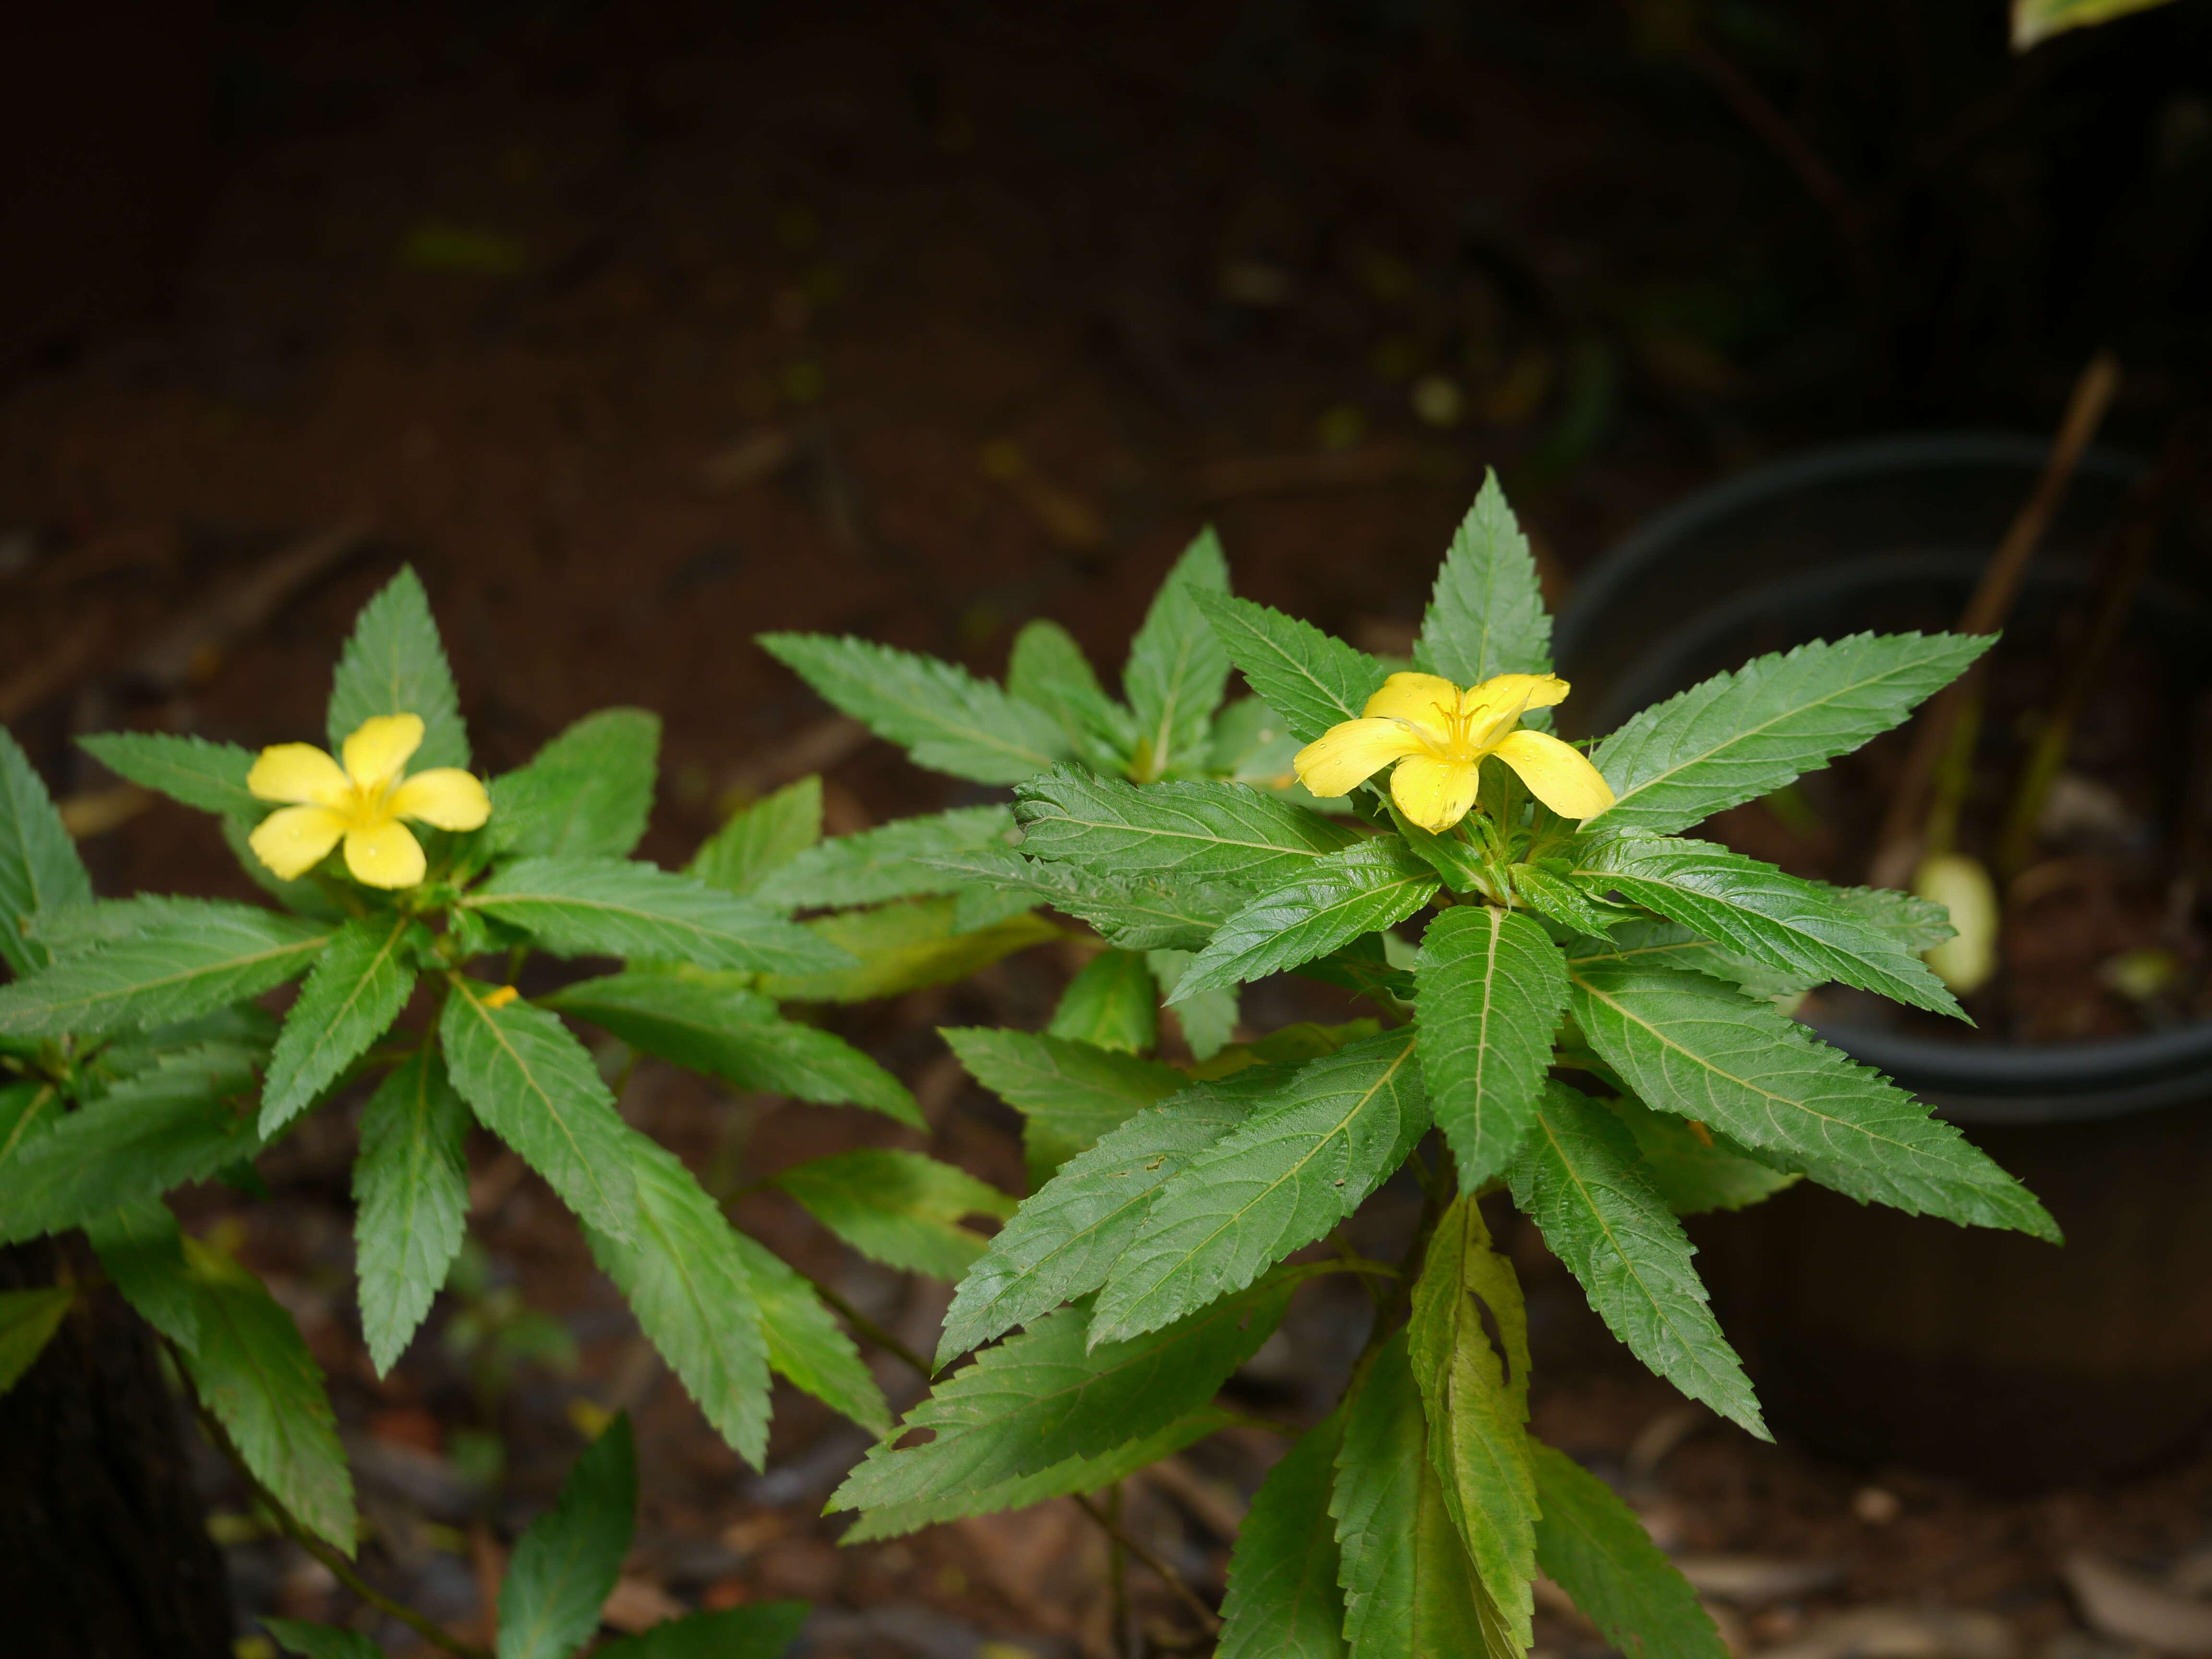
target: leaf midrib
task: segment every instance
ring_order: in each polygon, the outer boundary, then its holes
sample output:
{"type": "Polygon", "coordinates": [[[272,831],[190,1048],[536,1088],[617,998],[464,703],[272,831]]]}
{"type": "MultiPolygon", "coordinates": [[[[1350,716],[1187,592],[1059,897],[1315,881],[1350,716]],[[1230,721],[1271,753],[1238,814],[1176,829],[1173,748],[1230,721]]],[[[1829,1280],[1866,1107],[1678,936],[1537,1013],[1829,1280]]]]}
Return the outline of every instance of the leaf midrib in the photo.
{"type": "MultiPolygon", "coordinates": [[[[111,987],[64,1001],[26,1002],[26,1009],[41,1009],[52,1015],[70,1009],[84,1010],[108,1002],[184,985],[215,975],[251,968],[299,951],[320,950],[334,934],[321,934],[246,956],[228,958],[153,980],[138,981],[120,988],[111,987]]],[[[0,1029],[6,1029],[5,1014],[0,1014],[0,1029]]]]}

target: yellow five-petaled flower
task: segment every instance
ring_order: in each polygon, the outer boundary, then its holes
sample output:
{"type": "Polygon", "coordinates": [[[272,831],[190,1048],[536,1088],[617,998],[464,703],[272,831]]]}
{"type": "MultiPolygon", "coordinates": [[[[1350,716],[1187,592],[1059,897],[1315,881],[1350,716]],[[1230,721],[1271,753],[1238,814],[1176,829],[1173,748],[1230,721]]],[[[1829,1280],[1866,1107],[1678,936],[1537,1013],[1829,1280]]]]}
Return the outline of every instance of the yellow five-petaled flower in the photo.
{"type": "Polygon", "coordinates": [[[1475,802],[1480,763],[1492,756],[1512,769],[1538,800],[1564,817],[1583,820],[1613,805],[1614,796],[1601,774],[1582,753],[1554,737],[1519,726],[1525,710],[1557,705],[1569,694],[1569,684],[1553,675],[1504,674],[1465,690],[1436,675],[1395,672],[1367,702],[1361,718],[1337,724],[1298,752],[1293,763],[1301,782],[1316,797],[1342,796],[1383,767],[1396,763],[1390,783],[1391,797],[1406,817],[1433,833],[1443,833],[1465,817],[1475,802]]]}
{"type": "Polygon", "coordinates": [[[405,714],[370,718],[342,743],[343,767],[325,751],[307,744],[283,744],[263,750],[246,777],[247,787],[255,798],[289,804],[269,816],[248,838],[253,852],[276,876],[289,880],[303,875],[343,839],[346,866],[355,878],[368,885],[391,890],[412,886],[423,879],[427,863],[420,844],[401,819],[411,819],[448,830],[471,830],[486,822],[491,808],[483,784],[465,769],[441,767],[407,777],[404,766],[422,741],[424,724],[417,715],[405,714]]]}

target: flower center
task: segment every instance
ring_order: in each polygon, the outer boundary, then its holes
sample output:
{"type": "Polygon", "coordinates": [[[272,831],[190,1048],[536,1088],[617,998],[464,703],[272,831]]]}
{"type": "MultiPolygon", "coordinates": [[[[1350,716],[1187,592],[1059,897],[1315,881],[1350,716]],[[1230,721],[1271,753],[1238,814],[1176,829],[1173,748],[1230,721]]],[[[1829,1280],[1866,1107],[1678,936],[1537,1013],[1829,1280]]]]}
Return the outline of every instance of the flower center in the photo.
{"type": "Polygon", "coordinates": [[[1460,764],[1475,764],[1495,746],[1495,742],[1516,723],[1523,704],[1502,712],[1434,704],[1445,737],[1442,746],[1429,742],[1426,746],[1440,760],[1460,764]]]}
{"type": "Polygon", "coordinates": [[[362,830],[375,830],[393,817],[388,803],[400,780],[395,776],[373,787],[365,787],[356,782],[351,785],[344,805],[338,809],[346,819],[349,829],[362,830]]]}

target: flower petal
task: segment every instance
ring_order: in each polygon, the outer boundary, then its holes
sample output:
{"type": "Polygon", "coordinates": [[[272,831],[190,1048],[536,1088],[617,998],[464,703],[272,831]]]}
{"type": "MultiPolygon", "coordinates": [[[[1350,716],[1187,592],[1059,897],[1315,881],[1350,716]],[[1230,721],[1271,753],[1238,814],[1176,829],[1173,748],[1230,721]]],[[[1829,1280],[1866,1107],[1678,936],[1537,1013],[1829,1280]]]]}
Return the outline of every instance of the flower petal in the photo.
{"type": "Polygon", "coordinates": [[[1565,698],[1571,687],[1557,676],[1511,673],[1494,677],[1468,690],[1461,706],[1469,719],[1470,740],[1486,750],[1528,709],[1555,706],[1565,698]]]}
{"type": "Polygon", "coordinates": [[[426,860],[420,845],[410,830],[393,818],[370,828],[352,830],[344,836],[346,865],[356,879],[367,885],[384,889],[406,888],[420,883],[426,872],[426,860]]]}
{"type": "Polygon", "coordinates": [[[1444,760],[1422,753],[1401,760],[1391,778],[1391,794],[1400,811],[1413,822],[1433,833],[1442,834],[1465,817],[1475,802],[1479,777],[1479,763],[1444,760]]]}
{"type": "Polygon", "coordinates": [[[280,878],[296,879],[320,861],[337,842],[348,822],[343,814],[318,804],[287,806],[270,815],[249,834],[248,843],[257,858],[280,878]]]}
{"type": "Polygon", "coordinates": [[[1538,799],[1564,817],[1582,820],[1594,816],[1613,805],[1614,794],[1598,770],[1580,751],[1547,734],[1522,728],[1508,734],[1492,752],[1511,767],[1538,799]]]}
{"type": "Polygon", "coordinates": [[[1403,672],[1391,674],[1382,687],[1370,697],[1363,711],[1364,716],[1413,721],[1427,728],[1437,742],[1443,741],[1448,732],[1449,715],[1459,708],[1460,688],[1448,679],[1429,674],[1403,672]]]}
{"type": "Polygon", "coordinates": [[[490,805],[485,787],[474,775],[461,769],[444,768],[408,776],[388,798],[388,809],[394,816],[418,820],[443,830],[460,831],[479,828],[489,817],[490,805]]]}
{"type": "Polygon", "coordinates": [[[372,717],[362,724],[342,744],[344,769],[362,790],[371,793],[395,779],[423,739],[424,726],[420,717],[409,714],[372,717]]]}
{"type": "Polygon", "coordinates": [[[279,802],[311,804],[329,807],[342,807],[351,796],[351,781],[330,755],[309,744],[290,743],[262,749],[246,776],[246,787],[257,799],[279,802]]]}
{"type": "Polygon", "coordinates": [[[1301,782],[1316,796],[1341,796],[1392,761],[1426,751],[1421,734],[1402,720],[1383,718],[1366,718],[1337,724],[1297,752],[1292,763],[1301,782]]]}

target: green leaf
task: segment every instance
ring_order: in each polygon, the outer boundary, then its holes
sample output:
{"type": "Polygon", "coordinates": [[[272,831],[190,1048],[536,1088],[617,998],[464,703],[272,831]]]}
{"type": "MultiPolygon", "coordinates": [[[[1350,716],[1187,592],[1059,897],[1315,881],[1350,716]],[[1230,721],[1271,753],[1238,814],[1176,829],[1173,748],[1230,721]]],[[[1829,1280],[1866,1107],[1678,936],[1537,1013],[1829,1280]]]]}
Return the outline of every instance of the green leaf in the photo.
{"type": "Polygon", "coordinates": [[[1376,836],[1316,861],[1307,874],[1254,899],[1224,921],[1176,987],[1171,1000],[1178,1004],[1200,990],[1260,979],[1325,955],[1363,935],[1393,927],[1425,905],[1439,888],[1434,872],[1396,836],[1376,836]]]}
{"type": "Polygon", "coordinates": [[[851,905],[957,890],[960,882],[942,870],[917,861],[925,858],[1007,846],[1014,830],[1013,813],[1005,805],[993,805],[957,809],[935,815],[906,819],[823,843],[790,857],[762,881],[756,894],[762,902],[782,909],[851,905]]]}
{"type": "Polygon", "coordinates": [[[532,1522],[518,1542],[500,1591],[496,1659],[568,1659],[598,1628],[602,1610],[617,1582],[629,1546],[636,1503],[635,1457],[628,1414],[621,1414],[577,1457],[555,1505],[532,1522]]]}
{"type": "Polygon", "coordinates": [[[63,1116],[50,1129],[25,1135],[13,1157],[0,1163],[0,1243],[11,1243],[74,1226],[124,1204],[154,1197],[182,1182],[205,1178],[259,1152],[262,1144],[245,1102],[253,1088],[253,1051],[232,1044],[208,1043],[165,1055],[154,1068],[118,1083],[94,1104],[63,1116]]]}
{"type": "Polygon", "coordinates": [[[1446,886],[1456,893],[1489,893],[1495,884],[1488,863],[1481,853],[1457,831],[1440,835],[1432,833],[1406,817],[1393,802],[1384,802],[1390,818],[1409,848],[1434,871],[1446,886]]]}
{"type": "Polygon", "coordinates": [[[465,729],[459,714],[458,693],[423,587],[411,567],[404,567],[363,607],[336,670],[327,723],[331,750],[338,753],[344,739],[371,717],[413,713],[424,721],[425,738],[410,763],[411,770],[469,766],[470,754],[465,729]]]}
{"type": "Polygon", "coordinates": [[[1761,1438],[1769,1438],[1752,1390],[1707,1305],[1705,1291],[1690,1262],[1692,1250],[1676,1220],[1639,1168],[1634,1139],[1601,1104],[1562,1085],[1547,1084],[1538,1108],[1536,1130],[1508,1175],[1515,1203],[1539,1224],[1547,1243],[1583,1286],[1592,1307],[1645,1366],[1761,1438]]]}
{"type": "Polygon", "coordinates": [[[1529,1364],[1526,1312],[1511,1264],[1495,1253],[1475,1199],[1462,1194],[1448,1210],[1433,1234],[1413,1297],[1407,1356],[1425,1411],[1428,1449],[1443,1500],[1486,1591],[1513,1635],[1516,1652],[1529,1645],[1538,1500],[1526,1424],[1529,1364]]]}
{"type": "Polygon", "coordinates": [[[778,1000],[850,1003],[878,1000],[923,987],[957,981],[1015,952],[1057,938],[1059,931],[1041,919],[1024,912],[975,929],[963,928],[957,899],[940,897],[893,902],[876,908],[835,913],[802,925],[824,943],[858,960],[858,965],[831,970],[780,973],[764,978],[759,988],[778,1000]]]}
{"type": "Polygon", "coordinates": [[[918,1428],[935,1431],[933,1440],[900,1451],[890,1437],[873,1447],[829,1502],[830,1510],[912,1503],[1042,1471],[1068,1458],[1093,1456],[1155,1432],[1206,1405],[1230,1373],[1250,1357],[1278,1324],[1292,1288],[1315,1269],[1287,1269],[1239,1295],[1227,1297],[1175,1326],[1131,1341],[1087,1348],[1087,1310],[1079,1306],[1058,1310],[978,1355],[975,1362],[944,1380],[902,1419],[900,1439],[918,1428]]]}
{"type": "Polygon", "coordinates": [[[1389,672],[1380,661],[1304,622],[1249,601],[1200,592],[1194,596],[1231,659],[1254,692],[1282,715],[1291,732],[1302,742],[1311,742],[1334,724],[1360,717],[1368,699],[1381,687],[1389,672]]]}
{"type": "Polygon", "coordinates": [[[906,747],[916,765],[988,784],[1013,784],[1071,753],[1068,738],[1053,716],[949,663],[857,639],[777,632],[759,636],[759,644],[794,671],[829,702],[884,738],[906,747]]]}
{"type": "Polygon", "coordinates": [[[1026,1115],[1024,1139],[1031,1179],[1035,1182],[1153,1103],[1186,1086],[1186,1075],[1164,1064],[1059,1037],[988,1028],[941,1028],[939,1032],[975,1079],[1026,1115]]]}
{"type": "Polygon", "coordinates": [[[0,1192],[14,1179],[10,1170],[27,1148],[53,1129],[64,1115],[64,1102],[58,1088],[49,1083],[21,1082],[0,1085],[0,1192]]]}
{"type": "Polygon", "coordinates": [[[271,988],[306,970],[331,938],[331,928],[254,907],[209,902],[198,908],[189,919],[161,924],[0,988],[0,1035],[83,1036],[189,1020],[271,988]]]}
{"type": "MultiPolygon", "coordinates": [[[[92,901],[91,880],[39,775],[9,732],[0,727],[0,957],[18,975],[28,975],[46,963],[48,952],[26,938],[33,919],[92,901]]],[[[9,1028],[0,1018],[0,1033],[9,1028]]]]}
{"type": "Polygon", "coordinates": [[[1651,1540],[1633,1511],[1603,1482],[1553,1447],[1530,1443],[1541,1512],[1536,1529],[1537,1564],[1626,1659],[1728,1659],[1729,1651],[1688,1582],[1651,1540]]]}
{"type": "Polygon", "coordinates": [[[76,1300],[76,1286],[64,1285],[40,1288],[0,1291],[0,1395],[4,1395],[35,1362],[76,1300]]]}
{"type": "Polygon", "coordinates": [[[1333,1414],[1302,1437],[1274,1467],[1257,1491],[1241,1526],[1229,1564],[1221,1632],[1214,1659],[1346,1659],[1343,1598],[1338,1584],[1340,1557],[1329,1504],[1342,1427],[1340,1414],[1333,1414]]]}
{"type": "Polygon", "coordinates": [[[807,775],[735,811],[699,849],[687,872],[716,888],[742,895],[753,895],[765,884],[779,879],[793,860],[803,857],[823,840],[823,781],[818,774],[807,775]]]}
{"type": "MultiPolygon", "coordinates": [[[[1226,1079],[1191,1086],[1136,1113],[1090,1148],[1073,1155],[1013,1214],[960,1283],[945,1318],[936,1360],[941,1367],[962,1352],[1099,1287],[1141,1227],[1158,1190],[1275,1096],[1292,1078],[1288,1066],[1255,1066],[1226,1079]]],[[[949,1036],[1008,1036],[1013,1033],[945,1033],[949,1036]]]]}
{"type": "Polygon", "coordinates": [[[1073,751],[1100,769],[1121,770],[1135,743],[1134,720],[1130,713],[1106,694],[1079,644],[1063,628],[1047,619],[1035,619],[1025,624],[1016,635],[1009,661],[1006,688],[1014,696],[1048,713],[1060,727],[1073,751]]]}
{"type": "Polygon", "coordinates": [[[1273,790],[1297,787],[1292,762],[1299,744],[1281,715],[1256,696],[1244,696],[1228,705],[1216,720],[1208,770],[1231,781],[1273,790]]]}
{"type": "Polygon", "coordinates": [[[875,1434],[887,1433],[891,1425],[891,1413],[869,1369],[813,1288],[793,1269],[748,1235],[734,1230],[731,1235],[751,1281],[771,1370],[875,1434]]]}
{"type": "Polygon", "coordinates": [[[1427,1449],[1423,1412],[1401,1332],[1382,1346],[1363,1386],[1347,1407],[1330,1503],[1340,1556],[1346,1650],[1352,1659],[1411,1659],[1411,1656],[1482,1655],[1485,1659],[1517,1659],[1522,1653],[1486,1591],[1446,1508],[1441,1480],[1427,1449]]]}
{"type": "Polygon", "coordinates": [[[575,858],[625,858],[644,835],[653,799],[661,727],[658,716],[642,709],[615,708],[586,715],[552,738],[522,768],[492,780],[489,787],[493,810],[485,831],[491,845],[502,853],[575,858]]]}
{"type": "Polygon", "coordinates": [[[592,1659],[780,1659],[798,1638],[811,1609],[805,1602],[785,1601],[756,1603],[672,1619],[633,1636],[618,1638],[595,1649],[592,1659]]]}
{"type": "Polygon", "coordinates": [[[234,744],[213,742],[196,736],[139,732],[121,732],[82,736],[78,743],[111,771],[130,781],[161,793],[189,806],[210,812],[258,817],[266,812],[270,804],[252,796],[245,781],[256,757],[253,752],[234,744]]]}
{"type": "Polygon", "coordinates": [[[1710,1123],[1741,1144],[1847,1195],[1970,1224],[2014,1228],[2057,1243],[2057,1226],[2030,1194],[1959,1133],[1871,1069],[1857,1066],[1768,1005],[1753,1001],[1700,975],[1592,959],[1570,964],[1575,1018],[1596,1051],[1647,1105],[1710,1123]]]}
{"type": "Polygon", "coordinates": [[[1139,734],[1136,765],[1146,781],[1198,769],[1205,762],[1212,714],[1222,701],[1231,666],[1228,656],[1197,604],[1199,592],[1226,596],[1230,584],[1226,562],[1215,532],[1208,527],[1191,544],[1160,587],[1134,640],[1121,678],[1139,734]]]}
{"type": "Polygon", "coordinates": [[[1564,927],[1601,939],[1633,913],[1614,908],[1593,899],[1566,877],[1534,865],[1518,864],[1509,866],[1507,875],[1516,897],[1539,915],[1564,927]]]}
{"type": "Polygon", "coordinates": [[[1617,962],[1641,966],[1688,969],[1719,979],[1761,1000],[1790,1006],[1817,981],[1806,973],[1779,970],[1707,939],[1702,934],[1673,922],[1640,917],[1616,927],[1608,935],[1583,938],[1571,944],[1567,959],[1571,966],[1585,962],[1617,962]]]}
{"type": "Polygon", "coordinates": [[[208,912],[208,900],[142,893],[125,899],[100,899],[47,913],[33,924],[27,937],[47,948],[56,959],[78,954],[170,924],[188,923],[208,912]]]}
{"type": "Polygon", "coordinates": [[[1052,1036],[1131,1054],[1147,1053],[1156,1045],[1158,988],[1144,954],[1109,949],[1092,959],[1070,982],[1056,1009],[1048,1033],[1052,1036]]]}
{"type": "Polygon", "coordinates": [[[1569,992],[1561,952],[1530,917],[1491,906],[1460,906],[1443,912],[1426,929],[1417,970],[1419,1060],[1435,1117],[1455,1155],[1462,1191],[1474,1192],[1506,1169],[1531,1130],[1539,1090],[1552,1060],[1553,1036],[1565,1010],[1569,992]]]}
{"type": "Polygon", "coordinates": [[[671,1366],[716,1431],[757,1468],[765,1461],[769,1406],[769,1358],[752,1279],[732,1224],[675,1155],[641,1134],[626,1137],[629,1165],[637,1194],[634,1240],[622,1243],[587,1227],[593,1257],[623,1293],[641,1328],[671,1366]]]}
{"type": "MultiPolygon", "coordinates": [[[[1231,1043],[1241,1016],[1237,988],[1232,986],[1197,992],[1171,1009],[1194,1057],[1201,1062],[1211,1060],[1231,1043]]],[[[1152,950],[1145,955],[1160,994],[1172,994],[1194,957],[1194,953],[1173,950],[1152,950]]]]}
{"type": "Polygon", "coordinates": [[[1240,784],[1195,780],[1139,786],[1096,777],[1063,765],[1017,788],[1024,856],[1068,863],[1111,877],[1144,876],[1228,882],[1255,890],[1279,886],[1310,873],[1321,859],[1364,839],[1358,831],[1240,784]]]}
{"type": "Polygon", "coordinates": [[[1136,1237],[1114,1265],[1093,1312],[1091,1340],[1102,1345],[1151,1331],[1251,1282],[1273,1261],[1325,1235],[1401,1165],[1431,1122],[1409,1031],[1364,1040],[1303,1066],[1267,1105],[1193,1160],[1162,1188],[1136,1237]]]}
{"type": "Polygon", "coordinates": [[[1774,866],[1704,842],[1626,835],[1584,847],[1575,875],[1591,889],[1610,890],[1769,968],[1817,983],[1835,980],[1924,1009],[1965,1018],[1949,991],[1894,935],[1865,923],[1822,884],[1789,876],[1774,866]]]}
{"type": "Polygon", "coordinates": [[[1726,808],[1765,794],[1901,722],[1920,702],[1963,672],[1991,644],[1995,635],[1868,634],[1758,658],[1731,674],[1726,672],[1633,716],[1597,747],[1590,758],[1616,793],[1615,804],[1583,827],[1673,833],[1726,808]]]}
{"type": "Polygon", "coordinates": [[[1437,577],[1413,655],[1415,668],[1469,687],[1503,673],[1546,674],[1551,671],[1551,625],[1528,544],[1504,495],[1494,471],[1490,471],[1474,505],[1457,529],[1437,577]]]}
{"type": "Polygon", "coordinates": [[[616,1112],[614,1100],[588,1054],[551,1013],[522,1002],[494,1007],[488,1000],[493,988],[456,975],[441,1018],[440,1031],[452,1084],[483,1123],[519,1152],[578,1216],[599,1231],[628,1243],[637,1197],[628,1164],[630,1133],[616,1112]]]}
{"type": "Polygon", "coordinates": [[[199,1344],[199,1295],[185,1256],[181,1232],[173,1212],[160,1199],[142,1199],[88,1219],[84,1229],[106,1273],[131,1306],[158,1332],[185,1352],[195,1351],[199,1344]]]}
{"type": "Polygon", "coordinates": [[[383,911],[352,920],[337,930],[310,972],[273,1048],[264,1091],[259,1127],[264,1138],[270,1138],[370,1047],[399,1014],[413,989],[416,976],[410,945],[428,943],[428,931],[404,915],[383,911]]]}
{"type": "Polygon", "coordinates": [[[356,1267],[363,1331],[377,1374],[388,1374],[427,1312],[462,1243],[468,1202],[465,1142],[472,1117],[447,1077],[445,1063],[436,1049],[427,1048],[410,1056],[386,1078],[364,1108],[352,1180],[356,1216],[356,1267]]]}
{"type": "Polygon", "coordinates": [[[385,1659],[384,1650],[369,1637],[356,1631],[264,1615],[260,1622],[282,1647],[307,1659],[385,1659]]]}
{"type": "Polygon", "coordinates": [[[754,901],[719,891],[696,879],[622,860],[544,857],[524,860],[504,868],[462,899],[461,906],[524,929],[556,954],[673,958],[710,968],[787,974],[826,971],[851,965],[848,954],[754,901]]]}
{"type": "Polygon", "coordinates": [[[1904,949],[1916,957],[1956,936],[1944,905],[1909,893],[1883,889],[1855,887],[1826,889],[1830,902],[1865,925],[1892,938],[1904,949]]]}
{"type": "Polygon", "coordinates": [[[291,1316],[252,1272],[187,1238],[184,1254],[198,1297],[198,1346],[182,1352],[198,1400],[217,1420],[253,1477],[309,1529],[349,1556],[355,1548],[356,1519],[351,1480],[323,1376],[291,1316]]]}
{"type": "Polygon", "coordinates": [[[1759,1202],[1797,1182],[1800,1177],[1750,1157],[1733,1141],[1679,1116],[1655,1111],[1631,1097],[1618,1097],[1605,1103],[1634,1138],[1644,1172],[1673,1213],[1683,1217],[1722,1209],[1738,1209],[1759,1202]]]}
{"type": "Polygon", "coordinates": [[[2075,28],[2098,25],[2164,3],[2166,0],[2013,0],[2011,13],[2011,36],[2014,51],[2021,52],[2051,36],[2075,28]]]}
{"type": "Polygon", "coordinates": [[[887,1267],[950,1280],[957,1280],[986,1247],[986,1238],[957,1224],[969,1213],[1004,1219],[1013,1212],[1016,1200],[965,1172],[917,1152],[884,1148],[862,1148],[818,1158],[783,1171],[770,1181],[799,1203],[814,1218],[858,1252],[887,1267]]]}
{"type": "Polygon", "coordinates": [[[748,988],[745,975],[672,964],[636,967],[620,974],[574,983],[540,1000],[540,1005],[599,1026],[635,1048],[721,1079],[735,1086],[822,1103],[863,1105],[916,1128],[927,1127],[909,1091],[880,1066],[831,1033],[781,1018],[774,1000],[748,988]]]}
{"type": "Polygon", "coordinates": [[[1126,878],[1026,859],[1010,849],[930,858],[926,862],[951,874],[1028,896],[1091,924],[1114,945],[1128,950],[1199,949],[1229,915],[1249,901],[1249,890],[1229,884],[1126,878]]]}

